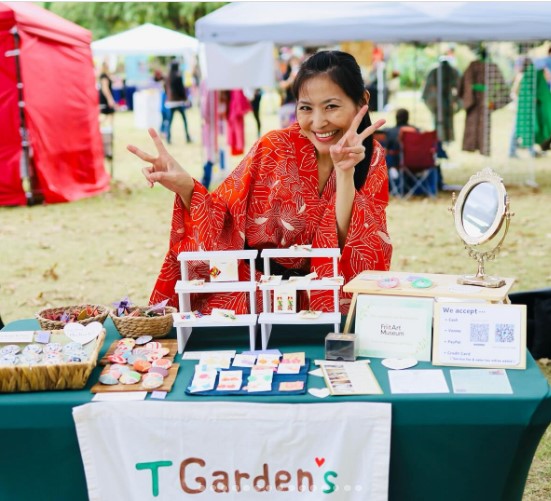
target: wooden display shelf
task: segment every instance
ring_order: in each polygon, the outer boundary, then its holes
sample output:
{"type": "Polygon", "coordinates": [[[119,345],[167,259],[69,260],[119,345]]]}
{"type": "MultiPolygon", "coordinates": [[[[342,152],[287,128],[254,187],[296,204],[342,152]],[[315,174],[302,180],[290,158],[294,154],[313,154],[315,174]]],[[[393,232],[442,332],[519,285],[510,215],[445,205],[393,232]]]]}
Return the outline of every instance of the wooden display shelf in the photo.
{"type": "Polygon", "coordinates": [[[509,302],[508,295],[515,280],[514,278],[504,278],[506,284],[501,287],[493,288],[458,284],[457,280],[462,275],[453,275],[406,272],[380,271],[364,271],[343,287],[344,292],[354,293],[352,298],[343,333],[349,333],[350,328],[355,311],[357,296],[361,294],[434,298],[444,298],[454,300],[460,300],[483,301],[493,303],[509,302]],[[392,288],[385,288],[378,285],[378,281],[385,278],[395,278],[399,279],[399,286],[392,288]],[[414,278],[426,278],[432,282],[432,286],[425,288],[419,288],[413,287],[412,282],[414,278]]]}
{"type": "Polygon", "coordinates": [[[515,280],[514,278],[504,278],[506,284],[499,288],[491,288],[458,284],[457,280],[462,275],[453,275],[422,273],[382,271],[364,271],[343,287],[344,292],[386,295],[421,297],[449,297],[465,299],[481,299],[491,302],[501,302],[506,298],[515,280]],[[433,285],[425,289],[416,288],[411,285],[410,277],[418,277],[427,278],[432,281],[433,285]],[[400,283],[398,287],[388,289],[380,287],[377,282],[381,277],[388,278],[394,277],[399,279],[400,283]],[[370,281],[369,276],[375,277],[370,281]]]}

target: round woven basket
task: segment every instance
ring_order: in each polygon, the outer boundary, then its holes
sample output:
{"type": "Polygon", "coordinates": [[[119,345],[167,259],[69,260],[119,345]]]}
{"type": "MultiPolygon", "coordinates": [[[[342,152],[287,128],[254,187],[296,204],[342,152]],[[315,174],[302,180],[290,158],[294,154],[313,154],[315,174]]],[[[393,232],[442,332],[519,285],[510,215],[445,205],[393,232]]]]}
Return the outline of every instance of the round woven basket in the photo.
{"type": "Polygon", "coordinates": [[[75,305],[52,308],[47,308],[39,311],[36,315],[42,330],[62,330],[66,323],[66,322],[58,320],[51,320],[48,316],[57,316],[67,312],[68,314],[77,313],[88,307],[99,310],[98,315],[81,320],[77,320],[76,322],[84,325],[97,321],[103,324],[109,312],[108,308],[101,305],[85,304],[83,305],[75,305]]]}
{"type": "MultiPolygon", "coordinates": [[[[165,315],[148,317],[144,316],[135,317],[129,316],[118,317],[114,309],[109,310],[109,315],[114,324],[121,336],[135,338],[145,335],[149,335],[155,338],[161,338],[167,336],[170,332],[173,326],[173,313],[177,312],[176,308],[167,306],[165,309],[165,315]]],[[[144,311],[149,307],[135,307],[130,309],[132,311],[138,308],[144,311]]]]}

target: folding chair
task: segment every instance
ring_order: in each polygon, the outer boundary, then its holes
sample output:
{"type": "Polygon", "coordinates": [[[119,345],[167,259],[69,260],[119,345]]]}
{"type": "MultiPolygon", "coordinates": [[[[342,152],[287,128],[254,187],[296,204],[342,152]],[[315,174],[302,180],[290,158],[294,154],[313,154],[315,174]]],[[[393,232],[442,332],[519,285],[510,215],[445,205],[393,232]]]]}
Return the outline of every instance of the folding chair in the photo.
{"type": "Polygon", "coordinates": [[[420,132],[411,127],[402,127],[399,134],[399,140],[401,148],[400,157],[398,188],[399,196],[403,198],[408,198],[414,195],[426,195],[431,197],[435,197],[437,193],[438,179],[438,172],[436,164],[437,138],[436,131],[424,132],[420,132]]]}

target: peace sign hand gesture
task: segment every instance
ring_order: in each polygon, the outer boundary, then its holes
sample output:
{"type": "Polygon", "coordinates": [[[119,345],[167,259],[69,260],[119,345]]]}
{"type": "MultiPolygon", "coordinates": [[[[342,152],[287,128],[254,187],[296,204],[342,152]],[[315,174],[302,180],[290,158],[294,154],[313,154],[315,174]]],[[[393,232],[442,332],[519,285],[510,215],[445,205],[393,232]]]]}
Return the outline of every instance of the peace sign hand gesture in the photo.
{"type": "Polygon", "coordinates": [[[150,187],[153,187],[156,182],[173,192],[180,195],[185,205],[188,206],[190,201],[194,185],[194,180],[186,170],[182,168],[178,162],[168,153],[161,139],[155,130],[151,128],[147,130],[153,141],[158,154],[156,157],[147,153],[132,145],[127,146],[128,150],[142,160],[150,164],[141,170],[150,187]]]}
{"type": "Polygon", "coordinates": [[[360,133],[356,132],[359,126],[368,109],[368,105],[364,105],[354,118],[348,131],[346,132],[338,143],[330,147],[330,154],[335,168],[345,171],[352,169],[365,158],[365,148],[362,143],[365,139],[386,123],[384,119],[379,120],[360,133]]]}

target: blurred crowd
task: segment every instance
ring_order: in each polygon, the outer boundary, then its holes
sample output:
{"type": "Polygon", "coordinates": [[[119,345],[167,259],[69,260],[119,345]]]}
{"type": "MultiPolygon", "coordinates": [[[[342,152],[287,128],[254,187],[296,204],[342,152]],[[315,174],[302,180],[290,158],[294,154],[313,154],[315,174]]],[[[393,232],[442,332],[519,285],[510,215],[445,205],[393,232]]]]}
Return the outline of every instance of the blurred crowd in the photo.
{"type": "MultiPolygon", "coordinates": [[[[490,155],[491,113],[508,105],[516,109],[508,146],[510,158],[516,157],[520,148],[535,157],[550,149],[551,135],[551,44],[545,57],[531,58],[524,54],[511,61],[514,71],[514,79],[506,78],[501,69],[489,56],[482,45],[474,50],[474,58],[460,71],[454,45],[449,45],[417,84],[421,101],[429,110],[433,118],[433,126],[438,138],[437,158],[447,158],[446,145],[455,140],[454,115],[460,110],[465,110],[465,124],[461,147],[465,151],[477,151],[484,155],[490,155]]],[[[218,162],[223,170],[225,161],[224,155],[242,155],[246,149],[245,116],[252,112],[256,126],[256,136],[260,137],[263,132],[260,109],[263,95],[274,89],[252,88],[211,91],[203,81],[198,60],[186,61],[182,58],[168,59],[156,59],[150,64],[148,85],[156,88],[160,94],[158,129],[167,143],[172,143],[174,115],[180,115],[183,123],[183,136],[188,144],[192,141],[187,110],[197,105],[201,122],[201,142],[204,153],[204,185],[210,185],[212,168],[218,162]]],[[[404,76],[398,60],[385,54],[385,48],[369,43],[369,51],[357,60],[363,61],[365,88],[370,93],[369,105],[370,111],[390,111],[403,107],[393,105],[396,96],[403,86],[404,76]]],[[[292,85],[301,63],[318,49],[302,47],[279,47],[277,56],[275,81],[279,100],[279,127],[286,128],[296,120],[296,104],[292,89],[292,85]]],[[[98,72],[98,85],[100,114],[103,125],[111,127],[116,110],[133,109],[132,95],[137,89],[128,83],[118,67],[113,73],[109,71],[109,65],[104,62],[98,72]]],[[[387,160],[390,168],[399,165],[399,144],[391,139],[388,144],[385,133],[377,137],[390,152],[387,160]]],[[[390,124],[387,128],[389,137],[393,138],[393,129],[402,125],[405,110],[397,110],[396,125],[390,124]]]]}

